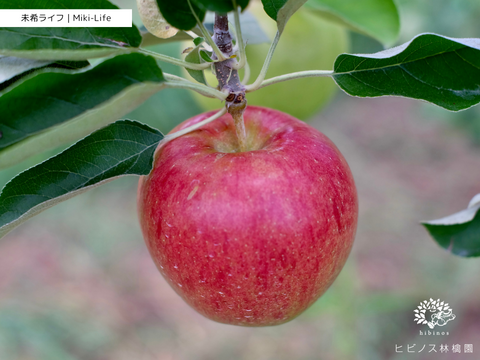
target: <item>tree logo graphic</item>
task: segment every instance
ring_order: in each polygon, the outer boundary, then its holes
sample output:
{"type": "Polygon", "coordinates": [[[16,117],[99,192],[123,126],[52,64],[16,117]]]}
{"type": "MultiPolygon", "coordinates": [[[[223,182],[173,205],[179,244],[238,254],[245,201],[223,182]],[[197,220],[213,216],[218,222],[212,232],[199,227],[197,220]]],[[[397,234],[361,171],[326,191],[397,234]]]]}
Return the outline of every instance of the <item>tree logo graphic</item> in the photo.
{"type": "Polygon", "coordinates": [[[447,303],[439,300],[441,299],[433,300],[431,297],[429,301],[425,300],[414,310],[415,316],[414,320],[419,324],[427,324],[431,330],[436,326],[443,326],[456,317],[452,312],[452,310],[447,303]]]}

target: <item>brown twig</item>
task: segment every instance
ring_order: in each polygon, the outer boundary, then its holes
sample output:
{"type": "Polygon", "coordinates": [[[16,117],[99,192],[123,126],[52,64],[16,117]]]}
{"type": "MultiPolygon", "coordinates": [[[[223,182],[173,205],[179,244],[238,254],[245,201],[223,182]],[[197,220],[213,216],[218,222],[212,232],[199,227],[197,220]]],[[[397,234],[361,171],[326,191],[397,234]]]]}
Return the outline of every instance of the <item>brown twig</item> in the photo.
{"type": "MultiPolygon", "coordinates": [[[[237,62],[236,58],[232,58],[234,51],[231,35],[228,26],[228,18],[226,14],[215,13],[214,33],[212,39],[220,50],[228,59],[223,61],[215,62],[214,66],[217,79],[219,83],[219,90],[227,92],[228,90],[228,95],[225,106],[234,119],[240,150],[241,151],[246,151],[246,133],[244,124],[243,113],[246,107],[247,103],[245,95],[245,87],[241,82],[237,70],[233,67],[237,62]]],[[[213,55],[214,61],[216,58],[215,53],[213,55]]]]}

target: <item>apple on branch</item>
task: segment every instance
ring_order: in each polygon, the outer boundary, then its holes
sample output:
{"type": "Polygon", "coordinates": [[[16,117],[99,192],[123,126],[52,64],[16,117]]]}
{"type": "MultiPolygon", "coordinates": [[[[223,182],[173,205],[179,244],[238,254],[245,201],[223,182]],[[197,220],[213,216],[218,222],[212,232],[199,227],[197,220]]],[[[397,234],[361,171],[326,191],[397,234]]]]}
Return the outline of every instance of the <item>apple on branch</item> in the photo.
{"type": "MultiPolygon", "coordinates": [[[[231,116],[227,114],[197,130],[159,146],[156,152],[153,169],[150,175],[141,177],[138,190],[138,213],[146,244],[157,267],[176,292],[198,312],[215,321],[230,324],[250,326],[276,325],[291,320],[306,309],[327,290],[342,268],[349,254],[355,235],[358,211],[357,196],[353,178],[346,161],[332,142],[320,132],[290,115],[271,109],[249,106],[244,113],[246,136],[246,151],[240,151],[234,123],[231,116]]],[[[178,126],[174,132],[191,126],[209,117],[213,113],[205,113],[188,120],[178,126]]]]}

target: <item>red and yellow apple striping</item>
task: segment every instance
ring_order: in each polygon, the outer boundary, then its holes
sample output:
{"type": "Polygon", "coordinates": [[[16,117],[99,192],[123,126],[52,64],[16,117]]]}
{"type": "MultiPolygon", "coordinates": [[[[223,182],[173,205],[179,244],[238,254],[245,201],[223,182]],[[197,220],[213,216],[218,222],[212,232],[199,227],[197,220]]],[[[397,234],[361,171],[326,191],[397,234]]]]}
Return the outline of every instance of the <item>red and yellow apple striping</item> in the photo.
{"type": "MultiPolygon", "coordinates": [[[[287,114],[271,109],[249,106],[244,114],[249,152],[239,152],[232,117],[227,114],[195,131],[171,141],[157,150],[151,174],[140,179],[138,191],[138,209],[141,226],[147,246],[156,265],[165,278],[180,296],[198,312],[211,319],[222,323],[250,326],[261,326],[281,324],[294,318],[306,309],[327,290],[343,267],[352,246],[357,225],[358,205],[355,184],[347,163],[335,145],[322,133],[287,114]]],[[[185,121],[172,131],[177,131],[203,120],[214,113],[205,113],[185,121]]]]}

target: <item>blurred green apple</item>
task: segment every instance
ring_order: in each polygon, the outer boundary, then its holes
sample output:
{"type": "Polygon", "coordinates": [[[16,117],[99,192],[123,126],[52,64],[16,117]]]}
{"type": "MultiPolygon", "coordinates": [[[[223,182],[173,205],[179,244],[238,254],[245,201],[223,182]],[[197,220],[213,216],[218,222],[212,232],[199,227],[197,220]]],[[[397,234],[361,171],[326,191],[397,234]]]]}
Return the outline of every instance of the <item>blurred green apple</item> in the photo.
{"type": "MultiPolygon", "coordinates": [[[[332,70],[335,59],[339,54],[347,51],[349,42],[347,30],[339,25],[324,20],[311,11],[301,8],[290,19],[283,33],[273,57],[266,78],[304,70],[332,70]]],[[[332,78],[302,78],[275,84],[247,94],[248,104],[273,108],[290,114],[300,119],[305,120],[312,116],[330,100],[337,89],[332,78]]],[[[250,45],[246,44],[247,59],[251,70],[250,83],[254,81],[261,69],[269,48],[270,44],[260,44],[250,45]]],[[[265,32],[272,40],[276,32],[276,22],[267,16],[260,4],[255,3],[248,8],[256,17],[265,32]]],[[[199,94],[195,93],[194,97],[204,110],[218,109],[223,106],[218,100],[207,98],[199,94]]],[[[213,86],[218,82],[208,69],[206,75],[209,84],[213,86]]]]}

